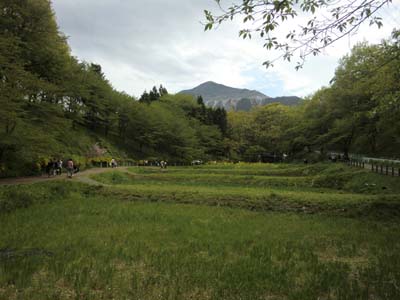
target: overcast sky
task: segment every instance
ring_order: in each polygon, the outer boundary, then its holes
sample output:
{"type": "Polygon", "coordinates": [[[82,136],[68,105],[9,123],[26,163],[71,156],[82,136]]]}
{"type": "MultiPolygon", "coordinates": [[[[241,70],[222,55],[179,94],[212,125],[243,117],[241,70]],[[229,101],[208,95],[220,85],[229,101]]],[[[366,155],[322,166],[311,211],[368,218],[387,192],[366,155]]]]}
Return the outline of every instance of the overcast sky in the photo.
{"type": "Polygon", "coordinates": [[[318,57],[309,59],[304,68],[299,71],[294,71],[294,64],[279,62],[271,69],[266,70],[261,63],[268,59],[270,54],[262,47],[263,43],[260,39],[244,40],[238,38],[239,22],[228,22],[216,30],[204,32],[204,27],[200,22],[204,20],[203,9],[218,11],[213,0],[53,0],[53,6],[61,32],[67,35],[72,54],[81,60],[100,64],[106,76],[116,89],[137,97],[155,85],[163,84],[172,94],[184,89],[189,89],[209,80],[230,86],[258,90],[269,96],[295,95],[305,96],[328,84],[333,75],[339,58],[349,52],[352,46],[360,41],[366,40],[373,43],[379,42],[383,38],[387,38],[394,27],[400,27],[396,17],[400,12],[398,4],[386,7],[380,12],[385,17],[384,27],[379,30],[369,26],[362,27],[357,35],[343,39],[337,44],[318,57]]]}

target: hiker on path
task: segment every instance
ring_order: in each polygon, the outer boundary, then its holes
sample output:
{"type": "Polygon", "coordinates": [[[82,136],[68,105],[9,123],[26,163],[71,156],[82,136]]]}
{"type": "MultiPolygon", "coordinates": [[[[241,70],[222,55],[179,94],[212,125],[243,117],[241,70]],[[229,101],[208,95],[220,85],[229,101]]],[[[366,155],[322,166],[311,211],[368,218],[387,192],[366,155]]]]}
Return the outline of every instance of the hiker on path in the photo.
{"type": "Polygon", "coordinates": [[[47,163],[46,168],[46,172],[49,178],[53,173],[53,169],[54,163],[52,159],[47,163]]]}
{"type": "Polygon", "coordinates": [[[72,176],[74,172],[74,164],[72,159],[69,159],[67,162],[67,176],[70,178],[72,178],[72,176]]]}
{"type": "Polygon", "coordinates": [[[60,158],[57,162],[57,174],[60,175],[62,174],[62,170],[63,162],[60,158]]]}
{"type": "Polygon", "coordinates": [[[110,165],[112,168],[117,167],[117,163],[115,159],[113,157],[110,162],[110,165]]]}

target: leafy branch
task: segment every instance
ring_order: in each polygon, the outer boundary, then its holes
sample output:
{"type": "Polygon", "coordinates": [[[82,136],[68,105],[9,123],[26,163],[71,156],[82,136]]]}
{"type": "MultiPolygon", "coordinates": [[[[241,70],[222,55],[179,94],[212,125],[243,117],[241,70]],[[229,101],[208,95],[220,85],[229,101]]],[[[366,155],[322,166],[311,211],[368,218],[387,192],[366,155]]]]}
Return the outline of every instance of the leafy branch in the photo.
{"type": "Polygon", "coordinates": [[[379,28],[383,25],[381,17],[377,16],[376,12],[386,5],[390,4],[393,0],[279,0],[243,0],[238,4],[232,4],[228,9],[224,9],[220,0],[215,0],[220,9],[219,15],[205,9],[205,31],[217,28],[221,23],[243,16],[242,23],[248,25],[239,31],[239,37],[251,39],[254,34],[258,34],[265,41],[263,47],[269,50],[276,49],[280,54],[272,60],[267,60],[262,64],[269,68],[276,61],[280,59],[290,61],[294,55],[297,59],[296,70],[303,66],[308,56],[320,54],[322,50],[348,35],[355,33],[362,24],[369,21],[369,25],[375,25],[379,28]],[[307,20],[288,32],[283,37],[278,30],[280,26],[291,19],[299,18],[299,14],[307,16],[307,20]]]}

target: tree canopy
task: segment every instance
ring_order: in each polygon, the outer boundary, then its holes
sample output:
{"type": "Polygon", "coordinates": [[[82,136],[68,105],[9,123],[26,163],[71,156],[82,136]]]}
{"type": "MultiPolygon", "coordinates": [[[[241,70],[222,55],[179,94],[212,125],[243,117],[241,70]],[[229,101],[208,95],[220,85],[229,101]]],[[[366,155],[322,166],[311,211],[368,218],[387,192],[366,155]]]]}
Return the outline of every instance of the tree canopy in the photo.
{"type": "Polygon", "coordinates": [[[377,157],[398,157],[398,149],[400,145],[400,87],[399,83],[400,73],[400,41],[398,32],[394,32],[391,39],[384,41],[378,45],[369,45],[363,42],[354,47],[351,53],[341,59],[330,86],[322,88],[304,101],[303,105],[296,107],[290,107],[274,104],[254,109],[248,113],[240,112],[230,112],[228,119],[230,138],[234,141],[230,145],[240,145],[234,149],[236,156],[246,158],[246,149],[257,147],[258,154],[265,152],[290,154],[295,157],[316,151],[323,154],[330,150],[340,152],[347,156],[351,153],[371,155],[377,157]]]}
{"type": "Polygon", "coordinates": [[[25,1],[7,1],[0,1],[0,177],[38,171],[42,165],[51,158],[74,157],[82,163],[92,159],[95,152],[105,153],[112,156],[139,159],[167,159],[171,161],[189,161],[193,159],[215,159],[223,155],[222,135],[226,127],[223,118],[223,113],[216,109],[206,108],[190,96],[170,95],[164,86],[153,87],[148,94],[146,91],[138,101],[133,97],[114,89],[98,64],[80,61],[71,55],[65,36],[58,29],[50,1],[45,0],[25,1]],[[94,147],[103,151],[93,151],[94,147]]]}
{"type": "Polygon", "coordinates": [[[81,61],[71,55],[66,39],[58,30],[49,0],[29,1],[0,1],[0,176],[20,175],[37,172],[51,158],[73,158],[83,164],[104,155],[137,159],[161,159],[173,162],[186,162],[196,159],[208,160],[221,159],[258,161],[260,156],[267,153],[277,155],[288,154],[293,158],[300,157],[306,153],[339,151],[345,154],[358,153],[380,156],[395,157],[400,146],[400,34],[395,30],[391,38],[377,45],[358,44],[350,54],[342,58],[330,86],[321,89],[307,99],[301,106],[291,107],[275,104],[255,108],[247,112],[227,112],[222,108],[205,107],[203,99],[181,94],[172,95],[161,85],[143,93],[139,101],[126,93],[115,90],[104,74],[100,65],[81,61]]]}

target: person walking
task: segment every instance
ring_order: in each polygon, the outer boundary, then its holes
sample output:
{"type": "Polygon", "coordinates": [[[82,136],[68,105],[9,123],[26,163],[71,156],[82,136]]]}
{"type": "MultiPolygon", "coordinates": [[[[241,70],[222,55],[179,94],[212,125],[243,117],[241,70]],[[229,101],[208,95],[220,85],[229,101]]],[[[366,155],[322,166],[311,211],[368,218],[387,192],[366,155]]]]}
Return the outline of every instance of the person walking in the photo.
{"type": "Polygon", "coordinates": [[[70,178],[72,178],[72,176],[74,172],[74,164],[72,159],[70,158],[67,162],[67,166],[66,164],[67,170],[67,176],[70,178]]]}
{"type": "Polygon", "coordinates": [[[61,175],[62,174],[62,170],[63,162],[60,158],[57,162],[57,175],[61,175]]]}
{"type": "Polygon", "coordinates": [[[117,167],[117,163],[115,159],[113,157],[110,162],[110,166],[113,168],[117,167]]]}
{"type": "Polygon", "coordinates": [[[53,171],[53,167],[54,163],[52,159],[47,163],[46,168],[46,172],[49,178],[50,176],[51,178],[53,171]]]}

